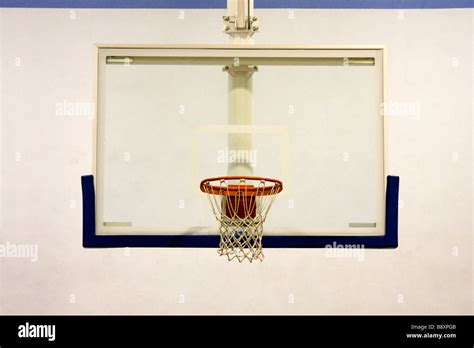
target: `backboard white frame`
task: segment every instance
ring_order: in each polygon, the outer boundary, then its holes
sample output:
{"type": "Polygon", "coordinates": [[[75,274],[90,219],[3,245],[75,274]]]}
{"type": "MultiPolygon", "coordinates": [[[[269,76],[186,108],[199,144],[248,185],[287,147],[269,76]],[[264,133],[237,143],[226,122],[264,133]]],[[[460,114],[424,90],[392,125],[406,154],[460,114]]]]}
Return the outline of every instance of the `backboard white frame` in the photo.
{"type": "MultiPolygon", "coordinates": [[[[105,64],[105,56],[112,56],[170,57],[168,58],[183,57],[226,58],[242,57],[257,58],[271,58],[278,57],[296,61],[302,58],[343,57],[354,58],[375,57],[375,64],[380,64],[380,71],[382,82],[382,106],[386,100],[386,81],[385,77],[386,55],[386,48],[380,45],[372,46],[301,46],[235,45],[115,45],[100,44],[95,47],[95,65],[94,99],[96,107],[93,130],[93,172],[97,193],[95,197],[101,197],[101,187],[96,186],[100,175],[97,164],[101,159],[97,144],[98,130],[98,121],[101,105],[99,101],[99,75],[105,64]]],[[[121,234],[128,233],[132,235],[141,234],[162,235],[167,233],[175,235],[178,231],[158,231],[154,228],[146,228],[130,226],[103,226],[99,223],[96,227],[96,234],[121,234]]],[[[384,188],[386,188],[385,179],[388,173],[387,164],[387,119],[383,113],[384,109],[380,107],[383,129],[383,172],[384,188]]],[[[331,230],[333,231],[314,230],[315,235],[332,235],[336,236],[345,235],[343,231],[331,230]]],[[[103,210],[100,200],[96,198],[96,221],[99,222],[103,210]]],[[[370,227],[357,228],[358,235],[375,235],[370,232],[370,227]]],[[[385,203],[385,189],[382,202],[385,203]]]]}

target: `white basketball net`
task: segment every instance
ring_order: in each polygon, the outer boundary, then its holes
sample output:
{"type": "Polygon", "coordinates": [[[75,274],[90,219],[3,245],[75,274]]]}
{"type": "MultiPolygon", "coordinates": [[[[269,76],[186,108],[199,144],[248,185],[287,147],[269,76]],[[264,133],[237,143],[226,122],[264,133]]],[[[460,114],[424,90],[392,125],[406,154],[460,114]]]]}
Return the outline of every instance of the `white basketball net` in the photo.
{"type": "Polygon", "coordinates": [[[220,241],[218,254],[227,256],[228,260],[236,259],[240,262],[246,259],[250,261],[264,259],[262,248],[263,226],[268,212],[276,196],[282,189],[281,182],[271,180],[273,179],[222,177],[208,180],[205,184],[201,184],[201,190],[207,194],[214,215],[219,223],[220,241]]]}

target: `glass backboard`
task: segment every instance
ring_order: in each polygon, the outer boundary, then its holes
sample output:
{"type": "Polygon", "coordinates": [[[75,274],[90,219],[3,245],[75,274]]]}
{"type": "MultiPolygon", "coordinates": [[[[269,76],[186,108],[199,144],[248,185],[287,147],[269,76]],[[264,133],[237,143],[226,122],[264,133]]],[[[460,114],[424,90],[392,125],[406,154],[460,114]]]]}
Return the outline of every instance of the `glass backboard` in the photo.
{"type": "Polygon", "coordinates": [[[218,235],[217,225],[206,198],[199,189],[200,180],[210,177],[227,175],[229,163],[239,158],[228,144],[229,134],[247,134],[252,140],[251,150],[247,155],[254,175],[280,179],[285,187],[275,201],[265,224],[265,235],[286,236],[379,236],[385,234],[385,189],[386,185],[384,121],[382,105],[384,101],[383,48],[343,48],[240,46],[157,46],[151,47],[97,47],[97,113],[96,118],[94,172],[96,195],[96,234],[101,235],[218,235]],[[225,67],[253,66],[259,69],[252,74],[252,122],[245,124],[229,124],[228,111],[229,100],[228,72],[225,67]]]}

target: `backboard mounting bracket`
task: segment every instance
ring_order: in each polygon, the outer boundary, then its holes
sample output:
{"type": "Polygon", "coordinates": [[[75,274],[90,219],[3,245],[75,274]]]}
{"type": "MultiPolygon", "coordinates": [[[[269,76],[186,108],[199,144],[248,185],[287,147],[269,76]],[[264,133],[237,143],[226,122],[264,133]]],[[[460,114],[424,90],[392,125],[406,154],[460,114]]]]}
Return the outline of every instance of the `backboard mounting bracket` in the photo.
{"type": "Polygon", "coordinates": [[[236,66],[232,65],[225,65],[222,70],[225,72],[228,72],[231,76],[235,77],[236,73],[246,73],[246,76],[249,77],[255,72],[258,72],[258,68],[257,66],[249,65],[236,66]]]}

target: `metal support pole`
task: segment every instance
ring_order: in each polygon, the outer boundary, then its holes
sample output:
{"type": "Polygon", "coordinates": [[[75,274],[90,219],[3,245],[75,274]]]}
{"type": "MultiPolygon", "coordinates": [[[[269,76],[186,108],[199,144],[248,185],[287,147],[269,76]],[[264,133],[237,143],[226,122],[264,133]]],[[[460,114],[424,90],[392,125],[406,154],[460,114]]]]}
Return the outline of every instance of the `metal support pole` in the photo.
{"type": "MultiPolygon", "coordinates": [[[[241,66],[239,63],[239,57],[235,57],[233,66],[226,66],[223,70],[228,72],[228,121],[229,125],[252,125],[252,111],[253,107],[252,98],[252,75],[258,69],[253,66],[241,66]]],[[[224,29],[229,35],[228,42],[232,44],[253,44],[252,34],[259,29],[256,24],[257,18],[253,16],[253,0],[227,0],[227,5],[228,15],[224,17],[224,29]]],[[[248,133],[228,133],[228,149],[236,154],[234,162],[228,164],[228,175],[237,176],[249,176],[253,174],[253,169],[250,162],[252,147],[252,134],[248,133]]]]}

